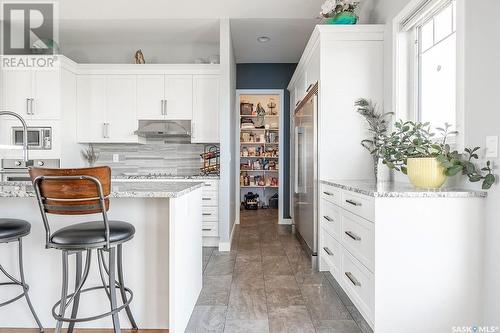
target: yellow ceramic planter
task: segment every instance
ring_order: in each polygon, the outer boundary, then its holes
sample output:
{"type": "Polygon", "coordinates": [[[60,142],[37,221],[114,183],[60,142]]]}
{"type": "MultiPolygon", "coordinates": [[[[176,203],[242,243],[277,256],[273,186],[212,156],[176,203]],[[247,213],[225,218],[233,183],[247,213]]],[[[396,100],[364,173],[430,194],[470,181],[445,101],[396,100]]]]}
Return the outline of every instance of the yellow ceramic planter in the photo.
{"type": "Polygon", "coordinates": [[[411,183],[415,186],[421,188],[439,188],[443,185],[447,178],[445,174],[445,170],[438,161],[434,158],[409,158],[407,161],[407,174],[409,178],[411,183]]]}

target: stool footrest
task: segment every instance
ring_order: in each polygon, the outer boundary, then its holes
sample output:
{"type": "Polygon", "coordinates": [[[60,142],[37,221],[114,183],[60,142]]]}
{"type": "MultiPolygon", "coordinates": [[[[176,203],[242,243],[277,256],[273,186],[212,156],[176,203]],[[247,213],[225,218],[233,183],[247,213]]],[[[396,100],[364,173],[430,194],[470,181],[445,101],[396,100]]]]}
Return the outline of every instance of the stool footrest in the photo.
{"type": "MultiPolygon", "coordinates": [[[[116,314],[128,306],[131,302],[133,298],[133,293],[130,288],[124,287],[125,292],[126,292],[130,295],[125,302],[121,306],[103,314],[98,315],[90,317],[80,318],[67,318],[63,316],[59,316],[56,312],[56,309],[61,305],[61,300],[56,303],[55,304],[52,309],[52,314],[55,319],[59,321],[66,322],[74,322],[74,323],[91,321],[99,319],[116,314]]],[[[82,294],[83,293],[101,289],[106,289],[110,286],[97,286],[94,287],[83,289],[78,293],[82,294]]],[[[73,297],[74,293],[67,295],[66,300],[73,297]]]]}

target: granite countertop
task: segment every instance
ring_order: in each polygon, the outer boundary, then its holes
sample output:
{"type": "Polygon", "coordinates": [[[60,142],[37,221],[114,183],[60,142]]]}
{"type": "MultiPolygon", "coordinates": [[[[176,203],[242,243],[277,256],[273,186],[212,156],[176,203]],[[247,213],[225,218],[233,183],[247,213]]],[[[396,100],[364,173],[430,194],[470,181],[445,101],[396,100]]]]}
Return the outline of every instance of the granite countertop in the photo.
{"type": "MultiPolygon", "coordinates": [[[[112,182],[110,197],[115,198],[176,198],[184,195],[194,190],[203,186],[203,182],[146,182],[131,182],[121,181],[119,182],[112,182]]],[[[34,189],[30,182],[0,182],[0,197],[8,198],[11,197],[35,197],[34,189]]]]}
{"type": "Polygon", "coordinates": [[[114,180],[121,180],[119,181],[126,180],[219,180],[221,176],[217,175],[202,175],[180,176],[154,175],[113,175],[112,178],[114,180]]]}
{"type": "Polygon", "coordinates": [[[467,189],[455,188],[448,188],[444,187],[439,189],[421,189],[413,187],[411,184],[390,182],[383,182],[375,183],[374,181],[366,180],[320,180],[321,183],[333,186],[345,190],[373,197],[381,197],[396,198],[400,197],[431,198],[478,198],[487,197],[487,192],[467,189]]]}

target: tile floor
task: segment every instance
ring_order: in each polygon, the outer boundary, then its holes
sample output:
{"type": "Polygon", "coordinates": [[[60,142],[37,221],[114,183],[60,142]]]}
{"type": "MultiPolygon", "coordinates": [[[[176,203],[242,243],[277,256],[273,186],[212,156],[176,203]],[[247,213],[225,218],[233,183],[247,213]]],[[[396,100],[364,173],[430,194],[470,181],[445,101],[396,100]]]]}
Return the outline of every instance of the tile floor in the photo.
{"type": "Polygon", "coordinates": [[[214,248],[204,248],[204,276],[203,287],[186,332],[265,333],[269,332],[304,333],[325,332],[340,333],[371,333],[372,331],[329,273],[320,273],[311,268],[311,260],[301,248],[290,226],[281,226],[277,224],[277,210],[260,210],[258,211],[242,211],[240,224],[235,231],[231,252],[220,252],[214,248]]]}

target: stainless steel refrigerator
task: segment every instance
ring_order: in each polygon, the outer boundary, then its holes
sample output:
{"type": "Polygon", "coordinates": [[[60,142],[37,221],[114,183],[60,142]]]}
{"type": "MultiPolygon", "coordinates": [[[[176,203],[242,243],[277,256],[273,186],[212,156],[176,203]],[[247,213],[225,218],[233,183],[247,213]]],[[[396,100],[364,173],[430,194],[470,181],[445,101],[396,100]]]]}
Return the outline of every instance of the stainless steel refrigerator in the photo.
{"type": "Polygon", "coordinates": [[[313,257],[317,255],[318,241],[317,204],[317,184],[318,164],[317,147],[318,139],[317,126],[318,102],[317,89],[312,89],[295,111],[293,122],[294,128],[294,164],[292,168],[294,173],[293,218],[298,238],[313,257]]]}

